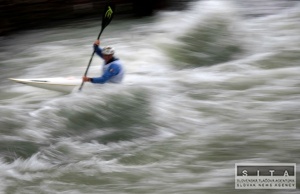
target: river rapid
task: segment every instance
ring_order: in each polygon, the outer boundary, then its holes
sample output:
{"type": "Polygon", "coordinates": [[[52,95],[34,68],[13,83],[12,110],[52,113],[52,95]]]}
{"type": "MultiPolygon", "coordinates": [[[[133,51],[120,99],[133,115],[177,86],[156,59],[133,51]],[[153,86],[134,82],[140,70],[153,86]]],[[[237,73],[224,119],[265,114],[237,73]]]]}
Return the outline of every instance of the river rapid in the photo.
{"type": "MultiPolygon", "coordinates": [[[[186,11],[161,11],[150,17],[137,19],[123,19],[116,17],[106,29],[101,37],[101,44],[115,46],[116,54],[124,63],[127,76],[121,85],[98,85],[94,87],[87,83],[81,92],[75,91],[69,94],[65,94],[14,83],[7,78],[82,77],[92,52],[92,45],[101,27],[100,19],[79,20],[54,27],[24,31],[0,38],[0,108],[0,193],[30,194],[35,193],[94,194],[98,193],[113,194],[146,193],[165,194],[251,194],[255,193],[292,194],[300,193],[300,189],[282,190],[235,190],[235,163],[300,163],[300,66],[300,5],[298,1],[276,0],[252,0],[248,1],[232,0],[205,0],[191,3],[186,11]]],[[[100,76],[101,58],[94,56],[89,76],[100,76]]]]}

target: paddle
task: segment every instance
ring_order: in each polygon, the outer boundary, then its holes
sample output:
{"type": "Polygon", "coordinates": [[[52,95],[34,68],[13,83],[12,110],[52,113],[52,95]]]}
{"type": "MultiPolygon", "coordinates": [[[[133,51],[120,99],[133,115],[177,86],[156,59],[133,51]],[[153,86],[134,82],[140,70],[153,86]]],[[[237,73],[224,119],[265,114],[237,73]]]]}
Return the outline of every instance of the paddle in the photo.
{"type": "MultiPolygon", "coordinates": [[[[114,15],[115,7],[115,5],[111,3],[107,4],[103,13],[102,20],[102,25],[101,30],[97,38],[98,41],[100,37],[105,28],[108,26],[112,19],[114,15]]],[[[95,50],[94,50],[89,61],[87,68],[84,74],[84,76],[87,76],[88,70],[91,64],[93,57],[95,53],[95,50]]],[[[79,90],[80,92],[84,84],[84,81],[82,81],[80,88],[79,86],[79,90]]]]}

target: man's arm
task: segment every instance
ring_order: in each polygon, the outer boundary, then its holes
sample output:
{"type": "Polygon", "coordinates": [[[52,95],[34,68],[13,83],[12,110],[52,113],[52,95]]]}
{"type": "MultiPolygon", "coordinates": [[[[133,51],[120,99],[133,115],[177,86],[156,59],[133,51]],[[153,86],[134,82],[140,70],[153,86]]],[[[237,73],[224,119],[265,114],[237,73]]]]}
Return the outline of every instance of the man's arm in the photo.
{"type": "Polygon", "coordinates": [[[102,58],[103,58],[102,51],[102,49],[98,46],[100,45],[94,44],[94,50],[97,54],[98,55],[102,58]]]}
{"type": "Polygon", "coordinates": [[[93,83],[98,83],[103,84],[107,82],[110,78],[118,74],[119,74],[120,70],[120,67],[119,66],[115,64],[111,64],[110,68],[105,72],[104,73],[101,77],[95,78],[90,78],[90,81],[93,83]]]}

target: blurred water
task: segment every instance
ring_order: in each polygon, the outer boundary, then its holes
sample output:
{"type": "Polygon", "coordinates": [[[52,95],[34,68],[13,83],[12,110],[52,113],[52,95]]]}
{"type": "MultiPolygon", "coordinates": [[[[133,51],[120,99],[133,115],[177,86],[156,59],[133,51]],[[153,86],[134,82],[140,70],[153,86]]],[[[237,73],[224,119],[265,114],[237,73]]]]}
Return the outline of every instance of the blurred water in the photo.
{"type": "MultiPolygon", "coordinates": [[[[161,12],[152,17],[133,20],[114,20],[105,30],[102,37],[102,45],[113,45],[126,66],[126,79],[122,85],[106,85],[95,88],[85,88],[81,93],[75,92],[67,95],[13,83],[7,79],[11,77],[26,78],[57,77],[69,76],[82,77],[92,51],[91,46],[100,28],[100,21],[86,20],[53,28],[21,32],[1,39],[0,52],[1,125],[0,148],[0,193],[166,193],[195,193],[207,194],[224,193],[233,194],[242,192],[234,189],[234,165],[241,162],[254,163],[271,162],[300,163],[299,148],[300,105],[299,101],[300,71],[300,4],[296,1],[222,1],[212,0],[192,3],[187,11],[161,12]]],[[[251,193],[300,193],[296,190],[244,190],[244,194],[251,193]]],[[[99,75],[101,60],[95,56],[89,76],[99,75]]]]}

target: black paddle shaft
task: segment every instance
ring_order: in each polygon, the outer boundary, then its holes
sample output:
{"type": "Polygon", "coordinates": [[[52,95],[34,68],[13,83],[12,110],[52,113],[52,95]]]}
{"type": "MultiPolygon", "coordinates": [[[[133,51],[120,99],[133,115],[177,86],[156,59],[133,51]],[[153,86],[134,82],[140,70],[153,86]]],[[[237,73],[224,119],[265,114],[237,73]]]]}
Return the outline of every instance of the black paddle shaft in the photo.
{"type": "MultiPolygon", "coordinates": [[[[108,26],[112,19],[114,15],[115,9],[115,5],[111,3],[107,5],[106,4],[103,14],[102,19],[102,23],[101,30],[97,38],[97,40],[99,40],[102,33],[107,26],[108,26]]],[[[84,74],[84,76],[87,76],[88,71],[92,61],[93,57],[95,53],[95,50],[94,50],[89,61],[88,65],[84,74]]],[[[83,80],[79,89],[80,92],[84,84],[84,82],[83,80]]]]}

